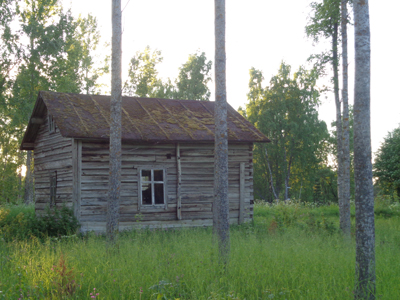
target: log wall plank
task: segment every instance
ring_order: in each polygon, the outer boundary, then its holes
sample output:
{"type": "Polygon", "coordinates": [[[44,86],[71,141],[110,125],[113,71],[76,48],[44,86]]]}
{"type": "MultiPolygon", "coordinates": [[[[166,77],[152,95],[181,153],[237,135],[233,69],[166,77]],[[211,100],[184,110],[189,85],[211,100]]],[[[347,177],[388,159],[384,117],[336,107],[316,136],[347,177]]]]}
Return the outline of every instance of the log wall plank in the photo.
{"type": "Polygon", "coordinates": [[[49,133],[47,113],[46,112],[42,123],[39,128],[38,134],[34,143],[34,158],[35,190],[35,210],[37,214],[43,214],[46,207],[50,205],[50,175],[57,171],[56,182],[55,206],[59,207],[66,204],[69,208],[73,206],[73,195],[72,152],[72,139],[62,137],[57,126],[54,133],[49,133]]]}
{"type": "Polygon", "coordinates": [[[181,186],[182,182],[181,167],[180,147],[180,145],[178,142],[176,145],[176,152],[177,172],[177,219],[180,220],[182,219],[181,210],[181,199],[182,201],[181,194],[181,186]]]}

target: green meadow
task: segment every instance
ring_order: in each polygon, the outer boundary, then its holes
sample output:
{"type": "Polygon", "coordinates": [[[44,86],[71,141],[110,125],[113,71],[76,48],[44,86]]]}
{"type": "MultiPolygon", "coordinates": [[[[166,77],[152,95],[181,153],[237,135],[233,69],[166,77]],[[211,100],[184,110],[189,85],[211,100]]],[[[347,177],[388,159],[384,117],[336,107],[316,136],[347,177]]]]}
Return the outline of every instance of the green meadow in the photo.
{"type": "MultiPolygon", "coordinates": [[[[229,264],[225,267],[219,264],[216,250],[213,245],[211,228],[137,230],[121,233],[118,242],[118,249],[108,249],[104,237],[93,234],[82,236],[70,235],[55,237],[33,237],[10,240],[6,237],[4,221],[6,213],[20,219],[32,212],[33,207],[0,207],[0,255],[0,299],[242,299],[353,299],[355,263],[355,248],[354,233],[351,241],[345,241],[338,231],[338,209],[337,205],[319,206],[297,203],[269,205],[257,202],[254,209],[254,219],[252,223],[231,227],[231,251],[229,264]]],[[[400,299],[400,222],[398,205],[383,200],[376,203],[376,253],[377,299],[400,299]]]]}

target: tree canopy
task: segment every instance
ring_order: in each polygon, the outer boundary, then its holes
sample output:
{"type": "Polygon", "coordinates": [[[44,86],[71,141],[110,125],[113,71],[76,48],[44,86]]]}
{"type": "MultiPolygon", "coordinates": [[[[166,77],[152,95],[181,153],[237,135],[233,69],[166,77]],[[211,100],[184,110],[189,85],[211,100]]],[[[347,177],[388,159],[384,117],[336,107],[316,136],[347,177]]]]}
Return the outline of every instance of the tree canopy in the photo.
{"type": "Polygon", "coordinates": [[[388,134],[385,139],[381,146],[378,150],[376,154],[374,166],[374,176],[378,178],[377,182],[383,193],[388,193],[393,195],[395,190],[397,192],[397,196],[400,197],[400,126],[388,134]]]}
{"type": "MultiPolygon", "coordinates": [[[[1,187],[0,202],[5,201],[13,202],[20,198],[22,182],[21,173],[26,154],[19,151],[19,142],[23,134],[37,97],[38,91],[47,90],[62,92],[96,92],[99,86],[96,81],[108,69],[103,67],[95,67],[94,52],[99,42],[99,35],[96,19],[90,15],[86,17],[74,18],[69,10],[65,11],[57,0],[27,0],[20,6],[21,1],[1,1],[0,20],[0,31],[2,42],[0,48],[0,130],[0,168],[5,180],[1,187]]],[[[27,179],[29,176],[30,156],[28,152],[27,171],[27,179]]]]}
{"type": "Polygon", "coordinates": [[[204,52],[189,55],[188,60],[179,69],[178,77],[173,82],[169,77],[165,82],[160,78],[158,73],[157,66],[164,61],[160,50],[153,50],[148,46],[142,51],[138,51],[130,61],[128,73],[128,79],[125,84],[125,93],[131,96],[162,98],[168,98],[184,100],[196,100],[209,101],[211,93],[208,84],[211,80],[210,71],[213,63],[207,59],[204,52]]]}
{"type": "Polygon", "coordinates": [[[264,145],[256,145],[254,152],[254,177],[255,193],[260,197],[270,200],[277,198],[286,199],[290,197],[298,198],[300,194],[311,197],[316,174],[324,159],[324,148],[329,136],[325,122],[319,120],[317,109],[320,94],[315,86],[318,76],[315,70],[307,70],[302,67],[292,75],[290,66],[282,63],[276,76],[271,77],[270,85],[264,88],[262,86],[263,77],[261,72],[253,68],[250,72],[249,90],[245,114],[250,122],[252,123],[270,139],[271,143],[264,145]]]}

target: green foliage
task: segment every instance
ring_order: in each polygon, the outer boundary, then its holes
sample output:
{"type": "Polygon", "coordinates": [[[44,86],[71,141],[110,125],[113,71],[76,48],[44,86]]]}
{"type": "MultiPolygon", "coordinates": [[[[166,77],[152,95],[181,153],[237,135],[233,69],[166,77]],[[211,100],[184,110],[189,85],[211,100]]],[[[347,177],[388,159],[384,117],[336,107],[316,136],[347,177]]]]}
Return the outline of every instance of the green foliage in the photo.
{"type": "Polygon", "coordinates": [[[378,178],[377,184],[380,188],[382,194],[388,194],[395,198],[397,192],[397,197],[400,197],[400,127],[395,129],[387,135],[384,141],[381,146],[378,150],[376,154],[375,162],[373,167],[374,171],[374,176],[378,178]]]}
{"type": "Polygon", "coordinates": [[[19,11],[18,1],[5,0],[0,2],[0,36],[1,40],[0,47],[0,203],[15,203],[20,199],[22,191],[22,183],[19,174],[21,165],[23,161],[23,156],[18,150],[18,142],[15,138],[16,130],[10,121],[13,115],[10,112],[10,100],[11,96],[9,90],[13,84],[13,73],[21,58],[21,46],[19,42],[19,36],[18,32],[11,24],[17,20],[19,11]]]}
{"type": "Polygon", "coordinates": [[[204,52],[200,54],[198,53],[190,55],[187,62],[183,64],[179,71],[178,77],[175,81],[175,86],[169,77],[164,83],[158,76],[157,65],[164,61],[161,55],[161,51],[157,50],[152,51],[148,45],[143,52],[138,51],[131,60],[128,74],[129,78],[125,85],[125,91],[131,96],[162,98],[168,98],[186,100],[199,100],[208,101],[210,96],[210,91],[207,85],[211,80],[210,73],[212,62],[207,60],[204,52]]]}
{"type": "Polygon", "coordinates": [[[270,86],[262,88],[263,74],[254,68],[250,70],[250,77],[248,99],[245,115],[248,119],[252,123],[270,139],[271,143],[264,145],[256,145],[254,151],[254,180],[255,192],[258,197],[266,199],[270,202],[275,199],[273,192],[273,187],[278,198],[285,198],[285,188],[289,186],[292,197],[313,200],[313,192],[312,188],[318,176],[318,172],[322,167],[321,163],[326,160],[324,148],[328,138],[328,134],[326,124],[318,118],[317,108],[319,99],[319,93],[315,86],[318,76],[315,70],[308,71],[301,67],[292,77],[290,66],[282,63],[277,75],[271,78],[270,86]]]}
{"type": "Polygon", "coordinates": [[[0,1],[0,34],[2,42],[0,48],[0,203],[14,203],[21,202],[24,182],[21,177],[21,168],[26,159],[26,154],[18,150],[20,143],[39,91],[44,90],[49,90],[61,92],[98,92],[100,85],[96,83],[100,76],[108,72],[106,58],[105,62],[106,66],[98,68],[94,67],[95,59],[94,54],[99,41],[99,35],[96,18],[91,17],[74,19],[70,11],[64,11],[58,0],[26,0],[20,7],[21,1],[0,1]]]}
{"type": "Polygon", "coordinates": [[[26,208],[19,206],[6,206],[4,207],[0,207],[0,237],[7,241],[16,240],[24,240],[36,237],[41,239],[45,237],[55,237],[67,235],[75,232],[79,228],[79,224],[77,220],[74,216],[72,210],[64,206],[59,209],[53,209],[47,208],[46,213],[42,216],[36,216],[33,207],[26,208]]]}
{"type": "Polygon", "coordinates": [[[204,51],[200,54],[195,54],[189,55],[188,61],[179,69],[179,73],[178,77],[176,81],[176,93],[173,97],[177,99],[188,100],[195,100],[210,101],[210,91],[207,85],[211,80],[210,71],[212,66],[212,62],[207,60],[204,51]]]}
{"type": "Polygon", "coordinates": [[[310,18],[309,23],[306,27],[306,33],[308,37],[312,37],[315,43],[317,43],[321,37],[324,38],[331,38],[335,31],[334,27],[340,23],[340,0],[324,0],[321,2],[312,2],[310,5],[312,9],[313,14],[310,18]]]}
{"type": "Polygon", "coordinates": [[[399,217],[400,215],[400,208],[399,197],[394,197],[382,195],[380,195],[375,197],[374,202],[374,208],[375,214],[376,216],[380,216],[386,218],[394,217],[395,216],[399,217]]]}
{"type": "Polygon", "coordinates": [[[161,51],[157,50],[152,51],[148,45],[143,52],[138,51],[135,56],[131,60],[129,66],[129,70],[128,75],[129,79],[127,83],[125,88],[129,96],[147,97],[151,97],[155,95],[158,91],[162,85],[162,81],[158,77],[158,72],[156,68],[157,65],[162,62],[163,59],[161,55],[161,51]]]}
{"type": "MultiPolygon", "coordinates": [[[[281,202],[273,204],[260,201],[256,204],[257,209],[265,212],[263,218],[267,217],[267,225],[269,221],[268,229],[269,233],[283,232],[291,228],[298,228],[306,231],[310,233],[320,232],[321,233],[333,234],[338,232],[338,226],[328,217],[333,213],[328,211],[328,216],[318,207],[306,202],[292,201],[281,202]]],[[[334,215],[336,215],[337,206],[333,205],[331,206],[334,211],[334,215]]]]}

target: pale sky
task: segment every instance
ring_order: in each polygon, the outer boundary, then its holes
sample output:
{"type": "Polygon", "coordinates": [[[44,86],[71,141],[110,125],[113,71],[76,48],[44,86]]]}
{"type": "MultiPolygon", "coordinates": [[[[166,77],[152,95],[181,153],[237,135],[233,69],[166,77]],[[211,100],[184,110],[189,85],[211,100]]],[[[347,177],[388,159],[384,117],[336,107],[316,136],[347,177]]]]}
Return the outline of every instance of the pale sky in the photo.
{"type": "MultiPolygon", "coordinates": [[[[292,66],[292,71],[296,71],[300,65],[306,65],[306,61],[310,54],[319,53],[330,46],[328,42],[322,43],[315,47],[310,39],[306,39],[305,30],[311,0],[284,0],[276,1],[254,0],[226,0],[227,95],[228,102],[236,109],[240,106],[244,107],[247,100],[249,70],[252,66],[263,71],[266,85],[272,76],[276,74],[282,60],[292,66]]],[[[189,55],[198,51],[205,52],[208,59],[214,60],[214,0],[122,0],[123,14],[123,74],[126,78],[129,61],[136,51],[142,51],[148,45],[153,49],[161,50],[164,59],[159,68],[160,77],[174,79],[178,73],[178,69],[187,59],[189,55]]],[[[370,1],[371,38],[372,56],[371,117],[372,151],[376,151],[386,135],[400,124],[400,93],[396,91],[399,84],[396,74],[400,67],[400,60],[398,55],[400,44],[398,32],[400,28],[400,19],[397,15],[400,10],[400,2],[395,0],[370,1]]],[[[111,0],[63,0],[64,8],[71,7],[73,14],[85,16],[89,13],[97,17],[103,41],[111,41],[111,0]]],[[[328,125],[335,119],[335,107],[332,94],[321,97],[322,103],[319,109],[320,118],[326,121],[328,125]]],[[[354,60],[353,30],[349,27],[349,102],[353,104],[354,60]]],[[[320,84],[327,84],[329,79],[323,79],[320,84]]],[[[104,55],[108,55],[110,50],[104,50],[104,55]]],[[[214,91],[214,82],[209,87],[214,91]]]]}

